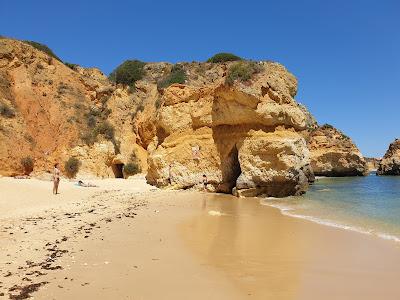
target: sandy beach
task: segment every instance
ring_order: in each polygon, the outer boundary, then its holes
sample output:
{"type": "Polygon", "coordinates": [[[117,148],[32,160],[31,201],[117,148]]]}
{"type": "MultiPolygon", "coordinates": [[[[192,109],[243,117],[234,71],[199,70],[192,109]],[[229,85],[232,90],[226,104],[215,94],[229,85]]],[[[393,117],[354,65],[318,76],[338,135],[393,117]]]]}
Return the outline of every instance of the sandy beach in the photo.
{"type": "Polygon", "coordinates": [[[51,182],[35,180],[18,180],[11,178],[0,178],[0,298],[9,299],[137,299],[380,299],[400,299],[400,288],[397,283],[400,272],[400,244],[367,235],[329,227],[282,215],[278,209],[262,205],[257,198],[236,198],[231,196],[180,191],[162,191],[146,184],[142,176],[127,180],[93,180],[98,188],[83,188],[65,180],[61,182],[60,195],[51,195],[51,182]]]}

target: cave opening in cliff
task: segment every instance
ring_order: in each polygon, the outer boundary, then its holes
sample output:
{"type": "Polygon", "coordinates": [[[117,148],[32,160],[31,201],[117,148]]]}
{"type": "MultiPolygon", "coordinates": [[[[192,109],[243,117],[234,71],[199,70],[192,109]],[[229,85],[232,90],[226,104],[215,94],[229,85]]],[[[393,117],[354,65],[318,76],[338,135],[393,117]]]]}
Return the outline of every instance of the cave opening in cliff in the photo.
{"type": "Polygon", "coordinates": [[[236,181],[238,177],[239,177],[241,173],[241,169],[238,156],[238,151],[235,145],[231,150],[227,156],[222,162],[222,170],[223,182],[225,186],[225,188],[221,189],[221,192],[230,193],[232,192],[232,190],[236,185],[236,181]]]}
{"type": "Polygon", "coordinates": [[[114,164],[113,163],[112,168],[115,178],[124,178],[123,174],[123,170],[124,164],[120,163],[121,164],[114,164]]]}

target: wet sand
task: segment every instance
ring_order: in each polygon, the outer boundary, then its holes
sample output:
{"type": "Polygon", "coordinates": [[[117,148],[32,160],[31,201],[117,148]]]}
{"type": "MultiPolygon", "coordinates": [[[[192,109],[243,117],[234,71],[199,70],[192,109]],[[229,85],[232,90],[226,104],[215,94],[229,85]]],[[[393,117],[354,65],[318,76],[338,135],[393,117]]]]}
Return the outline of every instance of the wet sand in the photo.
{"type": "Polygon", "coordinates": [[[282,215],[277,209],[261,205],[257,199],[240,199],[229,196],[187,192],[161,191],[145,184],[143,177],[132,180],[93,180],[100,188],[80,188],[69,182],[61,182],[61,195],[51,196],[51,183],[37,180],[17,180],[0,177],[0,298],[25,299],[31,296],[37,299],[249,299],[400,299],[400,287],[397,283],[400,272],[400,244],[370,236],[329,227],[282,215]]]}
{"type": "Polygon", "coordinates": [[[400,287],[398,280],[400,273],[400,243],[381,239],[377,237],[322,225],[283,215],[278,209],[259,204],[261,199],[237,198],[226,196],[210,196],[203,199],[203,213],[180,225],[180,229],[188,247],[197,255],[201,262],[211,265],[224,272],[249,299],[396,299],[400,299],[400,287]]]}

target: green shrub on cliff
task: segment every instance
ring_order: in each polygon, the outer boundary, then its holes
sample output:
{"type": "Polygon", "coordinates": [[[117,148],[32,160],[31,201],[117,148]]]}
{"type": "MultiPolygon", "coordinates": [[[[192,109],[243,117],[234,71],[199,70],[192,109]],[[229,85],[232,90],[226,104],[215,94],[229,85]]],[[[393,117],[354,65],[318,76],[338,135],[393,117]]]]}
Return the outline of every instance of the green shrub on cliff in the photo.
{"type": "Polygon", "coordinates": [[[74,69],[80,65],[72,63],[66,62],[63,63],[68,67],[73,70],[76,70],[74,69]]]}
{"type": "Polygon", "coordinates": [[[34,167],[34,163],[33,159],[29,156],[28,156],[21,159],[21,164],[23,168],[24,172],[24,174],[28,175],[32,172],[34,167]]]}
{"type": "Polygon", "coordinates": [[[140,172],[140,168],[138,164],[134,162],[130,162],[123,166],[123,172],[125,176],[129,176],[134,175],[140,172]]]}
{"type": "Polygon", "coordinates": [[[78,159],[74,157],[70,157],[65,163],[64,167],[66,175],[70,178],[73,178],[78,173],[81,163],[78,159]]]}
{"type": "Polygon", "coordinates": [[[111,141],[115,140],[115,131],[113,126],[107,121],[106,121],[97,125],[95,129],[96,133],[99,134],[103,135],[106,139],[111,141]]]}
{"type": "Polygon", "coordinates": [[[171,72],[166,78],[158,82],[158,88],[165,88],[171,85],[171,84],[178,83],[182,84],[186,82],[187,77],[186,73],[182,66],[177,64],[172,67],[171,72]]]}
{"type": "MultiPolygon", "coordinates": [[[[120,151],[120,142],[116,139],[115,134],[115,130],[113,126],[107,121],[102,121],[95,126],[96,127],[89,128],[86,132],[81,135],[81,139],[86,145],[90,146],[94,144],[94,143],[98,141],[98,136],[101,135],[107,140],[111,141],[115,148],[115,150],[118,154],[120,151]]],[[[89,118],[87,122],[91,122],[95,123],[96,121],[97,120],[89,121],[89,118]]]]}
{"type": "Polygon", "coordinates": [[[5,103],[0,102],[0,115],[6,118],[11,118],[15,117],[15,111],[9,106],[5,103]]]}
{"type": "Polygon", "coordinates": [[[61,60],[47,45],[43,44],[33,41],[24,40],[23,42],[30,45],[39,50],[60,61],[61,63],[61,60]]]}
{"type": "Polygon", "coordinates": [[[229,67],[226,78],[226,82],[228,85],[232,85],[236,79],[237,80],[244,82],[250,80],[254,74],[261,72],[262,68],[263,67],[255,62],[247,61],[241,61],[229,67]]]}
{"type": "Polygon", "coordinates": [[[216,63],[232,61],[237,61],[242,60],[242,58],[231,53],[218,53],[216,54],[207,60],[207,62],[216,63]]]}
{"type": "Polygon", "coordinates": [[[114,70],[109,74],[109,79],[114,82],[124,84],[133,87],[135,82],[143,78],[145,74],[145,70],[144,69],[145,63],[138,60],[126,60],[114,70]]]}
{"type": "Polygon", "coordinates": [[[324,124],[320,127],[323,129],[334,129],[334,126],[331,125],[326,123],[327,124],[324,124]]]}

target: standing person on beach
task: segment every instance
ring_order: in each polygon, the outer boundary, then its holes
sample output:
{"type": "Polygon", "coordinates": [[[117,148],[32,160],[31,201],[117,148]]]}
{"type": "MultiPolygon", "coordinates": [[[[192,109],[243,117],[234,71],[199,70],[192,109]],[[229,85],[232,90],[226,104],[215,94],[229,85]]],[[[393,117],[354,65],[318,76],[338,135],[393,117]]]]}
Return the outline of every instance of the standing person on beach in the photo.
{"type": "Polygon", "coordinates": [[[58,190],[60,179],[60,171],[58,167],[60,165],[57,163],[55,163],[53,173],[53,194],[58,194],[58,190]]]}
{"type": "Polygon", "coordinates": [[[204,191],[208,191],[207,187],[208,183],[208,180],[206,175],[204,173],[203,178],[203,189],[204,191]]]}

